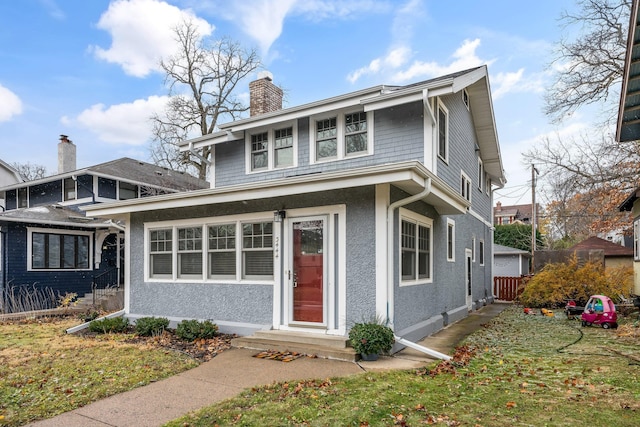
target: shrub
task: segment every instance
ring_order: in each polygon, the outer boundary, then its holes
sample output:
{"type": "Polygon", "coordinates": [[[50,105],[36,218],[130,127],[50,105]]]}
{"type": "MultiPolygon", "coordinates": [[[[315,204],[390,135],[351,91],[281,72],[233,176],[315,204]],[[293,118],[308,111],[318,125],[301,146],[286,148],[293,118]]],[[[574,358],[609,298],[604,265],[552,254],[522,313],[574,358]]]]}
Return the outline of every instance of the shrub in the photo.
{"type": "Polygon", "coordinates": [[[218,326],[210,321],[205,321],[201,322],[197,320],[183,320],[178,325],[176,329],[176,335],[180,338],[186,341],[193,341],[197,339],[207,339],[215,337],[218,333],[218,326]]]}
{"type": "Polygon", "coordinates": [[[119,333],[124,332],[127,328],[129,324],[128,319],[121,317],[114,317],[112,318],[105,318],[101,320],[94,320],[90,322],[89,326],[89,330],[93,332],[100,333],[119,333]]]}
{"type": "Polygon", "coordinates": [[[164,330],[168,329],[169,324],[169,320],[166,318],[144,317],[137,320],[135,325],[136,333],[141,336],[154,336],[162,334],[164,330]]]}
{"type": "Polygon", "coordinates": [[[589,261],[581,265],[575,256],[566,263],[558,263],[548,264],[539,272],[535,274],[527,284],[519,299],[520,303],[528,307],[560,307],[565,305],[567,300],[572,299],[580,305],[584,305],[591,295],[598,294],[606,295],[615,300],[619,295],[628,296],[632,287],[633,271],[632,267],[618,267],[605,270],[601,263],[589,261]]]}
{"type": "Polygon", "coordinates": [[[349,333],[349,338],[351,345],[358,354],[377,354],[389,352],[392,348],[395,340],[392,329],[386,326],[376,322],[369,322],[365,323],[356,323],[351,329],[349,333]]]}

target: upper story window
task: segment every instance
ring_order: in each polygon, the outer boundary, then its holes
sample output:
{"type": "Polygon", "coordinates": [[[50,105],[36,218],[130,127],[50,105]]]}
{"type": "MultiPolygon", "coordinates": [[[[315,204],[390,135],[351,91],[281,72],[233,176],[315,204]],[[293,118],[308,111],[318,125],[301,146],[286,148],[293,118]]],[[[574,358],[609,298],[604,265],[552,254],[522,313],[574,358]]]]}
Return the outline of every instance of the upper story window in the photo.
{"type": "Polygon", "coordinates": [[[251,169],[255,170],[268,169],[268,133],[266,132],[251,135],[251,169]]]}
{"type": "Polygon", "coordinates": [[[485,263],[485,249],[484,240],[480,240],[479,243],[478,253],[479,259],[479,263],[482,267],[485,263]]]}
{"type": "Polygon", "coordinates": [[[469,95],[466,89],[463,89],[462,94],[462,96],[463,102],[467,109],[468,110],[470,109],[469,102],[469,95]]]}
{"type": "Polygon", "coordinates": [[[63,200],[65,201],[76,200],[76,196],[77,192],[76,187],[76,181],[72,178],[66,178],[64,179],[63,190],[63,200]]]}
{"type": "Polygon", "coordinates": [[[448,115],[448,111],[442,103],[438,102],[438,113],[437,117],[438,123],[438,156],[447,163],[448,160],[448,144],[449,132],[448,115]]]}
{"type": "Polygon", "coordinates": [[[471,201],[471,181],[469,177],[463,172],[461,172],[461,194],[466,200],[471,201]]]}
{"type": "Polygon", "coordinates": [[[119,184],[119,200],[126,200],[131,199],[138,198],[138,186],[134,184],[129,183],[120,181],[119,184]]]}
{"type": "Polygon", "coordinates": [[[26,187],[22,187],[24,188],[18,188],[17,191],[17,207],[20,208],[27,208],[28,206],[28,198],[27,196],[28,192],[26,187]]]}
{"type": "Polygon", "coordinates": [[[372,130],[370,123],[374,113],[358,112],[353,113],[339,114],[327,117],[318,117],[312,118],[312,127],[311,162],[318,162],[343,159],[348,157],[372,154],[373,138],[372,130]]]}
{"type": "Polygon", "coordinates": [[[638,261],[639,259],[640,261],[640,219],[635,219],[633,223],[633,240],[634,256],[634,260],[638,261]]]}
{"type": "Polygon", "coordinates": [[[297,126],[294,124],[264,131],[266,130],[262,130],[251,134],[247,137],[248,150],[247,165],[247,171],[252,172],[257,172],[289,167],[295,166],[297,150],[297,126]]]}
{"type": "Polygon", "coordinates": [[[477,169],[478,174],[478,178],[477,180],[478,184],[478,188],[482,193],[483,189],[483,183],[485,182],[484,175],[485,177],[483,163],[480,157],[478,155],[478,171],[477,169]]]}

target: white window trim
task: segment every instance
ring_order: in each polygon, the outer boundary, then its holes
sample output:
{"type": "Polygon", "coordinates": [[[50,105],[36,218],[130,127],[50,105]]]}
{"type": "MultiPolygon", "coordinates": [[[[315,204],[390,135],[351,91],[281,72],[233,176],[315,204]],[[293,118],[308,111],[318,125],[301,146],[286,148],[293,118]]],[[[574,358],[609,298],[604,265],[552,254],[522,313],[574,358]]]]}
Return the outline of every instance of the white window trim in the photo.
{"type": "MultiPolygon", "coordinates": [[[[398,224],[398,254],[399,282],[401,287],[408,286],[412,286],[433,283],[433,243],[434,239],[433,230],[433,219],[421,215],[409,210],[400,207],[399,212],[400,220],[398,224]],[[402,220],[410,221],[418,226],[423,226],[430,229],[429,256],[429,266],[430,278],[405,280],[402,277],[402,258],[401,254],[402,246],[402,220]]],[[[418,234],[416,228],[416,239],[418,234]]]]}
{"type": "Polygon", "coordinates": [[[478,188],[480,192],[483,192],[483,187],[485,174],[484,171],[483,162],[480,156],[478,154],[478,166],[477,171],[478,183],[478,188]]]}
{"type": "Polygon", "coordinates": [[[310,156],[309,160],[311,164],[317,164],[343,160],[372,155],[374,154],[373,145],[374,147],[374,128],[373,124],[374,116],[374,112],[370,111],[366,112],[367,118],[367,151],[350,154],[346,154],[345,135],[345,116],[353,113],[364,112],[361,110],[355,109],[346,109],[344,110],[337,110],[312,116],[310,117],[309,126],[309,141],[310,145],[309,150],[310,156]],[[337,137],[337,153],[336,157],[324,159],[317,159],[316,154],[316,122],[322,120],[327,119],[336,117],[337,137]]]}
{"type": "Polygon", "coordinates": [[[479,239],[479,265],[484,267],[485,263],[486,253],[485,243],[483,239],[479,239]]]}
{"type": "Polygon", "coordinates": [[[462,97],[463,103],[468,111],[470,110],[470,100],[468,92],[466,88],[462,90],[462,97]]]}
{"type": "Polygon", "coordinates": [[[634,261],[640,261],[640,218],[635,218],[633,222],[633,239],[634,257],[634,261]]]}
{"type": "Polygon", "coordinates": [[[265,126],[253,129],[250,131],[245,132],[245,168],[247,174],[256,174],[276,170],[280,170],[298,167],[298,133],[297,120],[275,124],[267,127],[265,126]],[[292,127],[293,147],[293,160],[292,165],[275,167],[275,131],[289,127],[292,127]],[[251,136],[257,134],[264,133],[268,134],[268,145],[267,150],[268,164],[266,168],[256,170],[252,170],[251,136]]]}
{"type": "MultiPolygon", "coordinates": [[[[265,280],[246,278],[242,278],[242,224],[258,222],[273,222],[273,211],[229,216],[165,221],[149,223],[144,224],[144,282],[163,283],[171,282],[178,283],[250,284],[274,285],[275,281],[275,264],[274,268],[274,279],[265,280]],[[207,229],[209,225],[232,224],[236,225],[236,271],[235,278],[226,278],[216,279],[208,277],[208,246],[207,229]],[[177,250],[178,246],[177,232],[178,228],[194,227],[201,226],[203,230],[203,265],[201,277],[193,278],[180,278],[178,274],[177,250]],[[164,277],[150,277],[150,251],[149,241],[150,231],[159,229],[172,229],[172,275],[164,277]]],[[[275,262],[276,251],[275,247],[276,243],[274,238],[273,249],[275,262]]]]}
{"type": "Polygon", "coordinates": [[[455,262],[455,240],[456,242],[455,235],[455,222],[452,218],[447,218],[446,240],[447,244],[446,250],[447,256],[447,261],[451,262],[455,262]],[[450,227],[452,230],[451,243],[452,249],[451,253],[451,257],[449,257],[449,231],[450,227]]]}
{"type": "Polygon", "coordinates": [[[472,262],[475,263],[476,261],[476,237],[472,237],[471,249],[472,257],[472,262]]]}
{"type": "Polygon", "coordinates": [[[441,100],[442,99],[438,98],[436,109],[436,118],[438,122],[437,125],[437,145],[436,143],[438,157],[443,161],[448,164],[449,154],[449,139],[450,134],[449,123],[449,111],[441,100]],[[440,117],[439,110],[442,109],[445,114],[446,118],[446,123],[445,130],[446,128],[445,143],[445,155],[443,158],[440,154],[440,137],[439,133],[440,123],[439,124],[440,117]]]}
{"type": "Polygon", "coordinates": [[[93,271],[93,232],[87,231],[72,230],[48,228],[35,228],[27,227],[27,271],[41,272],[62,271],[70,272],[81,271],[93,271]],[[42,269],[34,269],[32,266],[32,257],[33,253],[32,248],[32,233],[54,234],[61,235],[72,235],[87,236],[89,241],[88,254],[88,268],[76,269],[67,269],[63,268],[53,269],[48,268],[42,269]]]}
{"type": "Polygon", "coordinates": [[[472,185],[472,181],[467,174],[463,171],[461,171],[461,177],[460,181],[461,187],[461,194],[467,201],[471,202],[472,200],[472,190],[471,192],[472,185]],[[465,180],[464,185],[462,181],[462,180],[465,180]]]}

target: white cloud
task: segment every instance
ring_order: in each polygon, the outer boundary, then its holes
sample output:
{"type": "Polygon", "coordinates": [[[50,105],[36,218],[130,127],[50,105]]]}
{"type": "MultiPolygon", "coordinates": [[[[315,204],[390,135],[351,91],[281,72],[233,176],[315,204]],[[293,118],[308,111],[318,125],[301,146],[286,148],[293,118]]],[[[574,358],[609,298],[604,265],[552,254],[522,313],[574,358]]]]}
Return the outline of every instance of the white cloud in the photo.
{"type": "Polygon", "coordinates": [[[60,20],[65,20],[66,16],[64,12],[57,4],[55,0],[40,0],[40,2],[43,6],[53,18],[60,20]]]}
{"type": "Polygon", "coordinates": [[[476,50],[480,45],[480,39],[464,40],[461,46],[452,55],[453,61],[447,65],[438,64],[437,62],[431,62],[415,61],[406,70],[395,73],[392,77],[392,81],[400,83],[419,79],[420,78],[427,78],[444,75],[486,64],[492,63],[494,61],[482,59],[476,55],[476,50]]]}
{"type": "Polygon", "coordinates": [[[349,82],[354,83],[361,77],[368,74],[376,74],[385,69],[397,69],[406,63],[411,54],[411,52],[409,48],[405,46],[401,46],[391,50],[385,57],[373,59],[368,65],[350,73],[347,77],[349,82]]]}
{"type": "Polygon", "coordinates": [[[278,0],[276,1],[270,0],[246,1],[231,2],[235,7],[235,18],[242,28],[244,32],[257,41],[263,53],[267,52],[273,43],[281,34],[285,18],[297,0],[278,0]]]}
{"type": "Polygon", "coordinates": [[[75,118],[64,117],[60,120],[66,125],[74,125],[88,130],[98,135],[99,139],[107,143],[138,146],[148,143],[150,137],[152,124],[150,118],[155,113],[161,113],[164,109],[169,98],[165,96],[150,96],[149,98],[136,100],[131,103],[120,104],[107,107],[103,104],[96,104],[82,112],[75,118]]]}
{"type": "Polygon", "coordinates": [[[0,122],[7,121],[11,120],[13,117],[22,113],[22,102],[18,96],[10,90],[1,85],[0,86],[0,122]]]}
{"type": "Polygon", "coordinates": [[[212,33],[213,27],[204,20],[197,17],[189,10],[182,10],[165,2],[156,0],[116,0],[111,3],[107,11],[103,13],[98,22],[97,27],[110,33],[112,38],[112,45],[107,49],[97,46],[90,47],[98,58],[103,60],[121,65],[127,74],[138,77],[143,77],[154,71],[158,71],[160,59],[175,52],[177,48],[175,39],[174,28],[184,21],[192,21],[198,28],[201,36],[206,36],[212,33]]]}

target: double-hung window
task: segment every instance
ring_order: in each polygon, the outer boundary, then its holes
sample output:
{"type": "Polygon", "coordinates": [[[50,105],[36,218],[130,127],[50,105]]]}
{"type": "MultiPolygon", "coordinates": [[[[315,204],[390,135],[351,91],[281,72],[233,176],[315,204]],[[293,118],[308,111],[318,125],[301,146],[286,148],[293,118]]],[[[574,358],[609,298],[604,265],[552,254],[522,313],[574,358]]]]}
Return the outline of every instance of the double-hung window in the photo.
{"type": "Polygon", "coordinates": [[[479,256],[479,263],[482,267],[483,266],[485,262],[484,257],[485,259],[485,249],[484,240],[480,240],[479,243],[479,250],[478,248],[479,256]]]}
{"type": "Polygon", "coordinates": [[[259,172],[295,166],[296,152],[297,126],[293,123],[291,124],[282,126],[266,130],[264,128],[252,133],[248,133],[247,142],[247,172],[259,172]]]}
{"type": "Polygon", "coordinates": [[[265,279],[273,279],[273,222],[262,222],[260,223],[248,223],[242,224],[242,236],[243,240],[242,249],[242,262],[243,260],[242,278],[265,279]]]}
{"type": "Polygon", "coordinates": [[[235,278],[236,270],[236,224],[230,224],[212,225],[208,227],[208,277],[213,279],[220,278],[235,278]]]}
{"type": "Polygon", "coordinates": [[[91,237],[90,233],[79,232],[71,234],[67,232],[63,233],[53,233],[40,229],[28,229],[29,238],[30,270],[89,270],[91,261],[91,237]]]}
{"type": "Polygon", "coordinates": [[[485,180],[485,175],[484,170],[483,163],[480,157],[478,155],[478,171],[477,169],[478,188],[482,193],[483,189],[483,185],[485,180]]]}
{"type": "Polygon", "coordinates": [[[251,135],[251,170],[255,171],[269,168],[268,167],[268,132],[263,132],[261,133],[251,135]]]}
{"type": "Polygon", "coordinates": [[[401,254],[400,258],[401,284],[406,285],[430,282],[432,278],[432,220],[430,219],[403,209],[401,213],[400,238],[400,246],[401,254]]]}
{"type": "Polygon", "coordinates": [[[318,160],[323,159],[334,159],[338,157],[337,128],[337,117],[328,118],[316,121],[316,156],[318,160]]]}
{"type": "Polygon", "coordinates": [[[633,240],[634,256],[634,260],[638,261],[639,259],[640,261],[640,219],[638,218],[634,220],[633,225],[633,240]]]}
{"type": "Polygon", "coordinates": [[[194,227],[178,228],[178,277],[183,278],[202,278],[202,252],[203,245],[202,236],[202,226],[194,227]]]}
{"type": "Polygon", "coordinates": [[[150,267],[149,271],[152,278],[171,278],[173,273],[172,250],[172,229],[158,229],[156,230],[151,230],[149,234],[149,251],[150,267]]]}
{"type": "Polygon", "coordinates": [[[311,162],[319,162],[337,160],[358,156],[367,155],[372,153],[373,138],[371,122],[374,113],[361,112],[338,113],[331,116],[312,117],[312,127],[311,162]]]}

